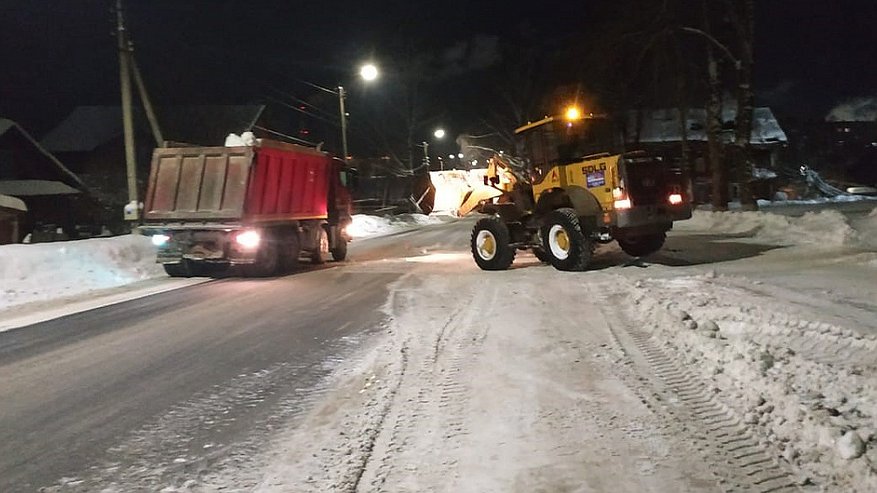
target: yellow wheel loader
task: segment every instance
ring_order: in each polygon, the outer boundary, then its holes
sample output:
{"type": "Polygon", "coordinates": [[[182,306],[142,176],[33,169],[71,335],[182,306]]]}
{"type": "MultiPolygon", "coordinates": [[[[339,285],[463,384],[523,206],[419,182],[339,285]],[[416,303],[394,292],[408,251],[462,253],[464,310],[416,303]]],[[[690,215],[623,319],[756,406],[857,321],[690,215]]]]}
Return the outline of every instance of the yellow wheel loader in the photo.
{"type": "Polygon", "coordinates": [[[474,210],[488,216],[477,221],[471,235],[471,247],[475,263],[484,270],[505,270],[512,264],[517,250],[532,250],[536,257],[560,270],[579,271],[587,268],[596,244],[616,241],[627,254],[638,258],[660,250],[674,221],[691,218],[691,206],[687,183],[683,173],[661,157],[641,151],[623,151],[612,120],[599,116],[583,116],[572,110],[562,117],[549,117],[516,129],[517,156],[493,155],[484,178],[484,185],[495,191],[495,196],[481,201],[474,210]]]}

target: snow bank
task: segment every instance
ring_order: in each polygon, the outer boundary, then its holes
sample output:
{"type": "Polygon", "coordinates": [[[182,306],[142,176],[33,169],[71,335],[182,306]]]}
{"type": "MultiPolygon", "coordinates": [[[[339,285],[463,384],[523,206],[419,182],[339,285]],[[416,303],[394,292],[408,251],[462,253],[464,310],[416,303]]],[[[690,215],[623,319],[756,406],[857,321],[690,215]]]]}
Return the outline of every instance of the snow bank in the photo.
{"type": "Polygon", "coordinates": [[[41,301],[81,294],[91,291],[115,287],[141,280],[164,275],[162,268],[155,263],[155,251],[148,238],[137,235],[128,235],[120,237],[25,245],[0,245],[0,309],[35,301],[41,301]]]}
{"type": "Polygon", "coordinates": [[[694,277],[637,281],[628,294],[633,302],[626,307],[635,322],[651,331],[654,338],[713,387],[716,397],[732,407],[744,423],[752,427],[759,441],[775,450],[783,460],[800,468],[824,485],[826,491],[875,491],[877,480],[872,468],[877,467],[877,432],[874,419],[877,415],[877,389],[873,386],[877,346],[877,336],[856,325],[843,326],[827,322],[824,314],[807,306],[778,303],[778,299],[754,291],[749,280],[706,274],[694,277]]]}
{"type": "Polygon", "coordinates": [[[412,214],[404,214],[393,216],[378,216],[361,214],[353,215],[353,222],[347,229],[348,234],[353,238],[358,239],[385,235],[408,230],[421,226],[444,223],[454,219],[452,216],[436,215],[412,214]]]}
{"type": "Polygon", "coordinates": [[[793,217],[763,212],[711,212],[695,210],[692,219],[676,223],[674,229],[684,231],[747,236],[773,244],[786,245],[812,244],[816,245],[833,246],[856,245],[859,240],[859,233],[848,224],[844,215],[836,211],[828,210],[817,212],[809,212],[800,217],[793,217]]]}

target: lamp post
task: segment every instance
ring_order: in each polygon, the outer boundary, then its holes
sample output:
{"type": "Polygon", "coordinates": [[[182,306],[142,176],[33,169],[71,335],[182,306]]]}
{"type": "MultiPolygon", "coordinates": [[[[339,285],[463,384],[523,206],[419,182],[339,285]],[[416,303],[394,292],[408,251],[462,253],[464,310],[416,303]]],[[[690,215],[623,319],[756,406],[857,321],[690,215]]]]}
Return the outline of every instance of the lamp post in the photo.
{"type": "MultiPolygon", "coordinates": [[[[310,82],[302,81],[306,84],[315,88],[334,94],[338,97],[341,129],[343,159],[346,162],[348,158],[347,122],[347,113],[345,107],[346,92],[343,86],[339,85],[333,90],[310,82]]],[[[376,66],[370,62],[362,66],[359,73],[361,78],[367,82],[373,81],[378,78],[379,72],[376,66]]]]}
{"type": "MultiPolygon", "coordinates": [[[[424,166],[429,172],[429,157],[428,152],[429,142],[424,140],[421,145],[424,151],[424,166]]],[[[443,139],[446,133],[444,129],[438,127],[433,133],[434,137],[439,140],[443,139]]],[[[444,162],[440,159],[441,169],[443,172],[444,162]]]]}

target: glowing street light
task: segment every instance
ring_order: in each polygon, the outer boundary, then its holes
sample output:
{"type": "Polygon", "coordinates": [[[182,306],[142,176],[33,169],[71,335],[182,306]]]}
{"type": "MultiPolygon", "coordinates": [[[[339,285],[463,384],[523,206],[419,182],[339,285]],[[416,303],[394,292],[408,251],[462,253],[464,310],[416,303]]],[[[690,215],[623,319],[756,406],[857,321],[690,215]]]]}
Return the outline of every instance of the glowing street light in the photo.
{"type": "Polygon", "coordinates": [[[362,66],[360,70],[360,76],[366,81],[374,81],[378,77],[379,73],[378,68],[373,64],[369,63],[362,66]]]}
{"type": "MultiPolygon", "coordinates": [[[[347,114],[345,108],[344,102],[346,95],[344,87],[339,85],[336,91],[329,91],[336,93],[339,99],[339,107],[341,124],[342,138],[342,147],[343,159],[346,163],[348,159],[347,126],[347,114]]],[[[360,70],[360,76],[367,82],[375,80],[378,76],[378,68],[373,64],[369,63],[362,66],[360,70]]]]}
{"type": "MultiPolygon", "coordinates": [[[[423,161],[424,165],[428,170],[429,166],[429,157],[428,152],[429,142],[423,141],[419,146],[423,148],[424,152],[423,161]]],[[[443,139],[446,134],[445,129],[439,128],[433,131],[433,136],[437,139],[443,139]]],[[[444,163],[440,156],[439,159],[441,166],[442,172],[444,168],[444,163]]]]}
{"type": "Polygon", "coordinates": [[[565,115],[566,119],[571,121],[580,119],[582,116],[581,110],[575,106],[571,106],[566,109],[565,115]]]}

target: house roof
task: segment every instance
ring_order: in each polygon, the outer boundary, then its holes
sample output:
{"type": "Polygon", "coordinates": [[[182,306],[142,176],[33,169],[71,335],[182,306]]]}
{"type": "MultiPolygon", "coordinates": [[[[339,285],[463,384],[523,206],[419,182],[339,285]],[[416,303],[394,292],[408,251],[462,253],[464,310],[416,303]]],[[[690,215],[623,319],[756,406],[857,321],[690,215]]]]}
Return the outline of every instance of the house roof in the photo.
{"type": "Polygon", "coordinates": [[[31,146],[38,158],[38,163],[43,163],[43,171],[48,170],[51,175],[57,175],[58,179],[67,185],[79,190],[85,191],[86,187],[79,177],[66,168],[55,156],[48,151],[17,123],[8,119],[0,118],[0,138],[13,134],[24,141],[26,145],[31,146]]]}
{"type": "MultiPolygon", "coordinates": [[[[642,112],[639,131],[639,141],[644,143],[677,142],[682,140],[679,109],[674,108],[646,111],[642,112]]],[[[754,108],[752,132],[750,142],[754,145],[774,145],[784,143],[788,141],[787,137],[770,109],[766,107],[754,108]]],[[[705,108],[692,108],[687,111],[687,141],[707,141],[706,124],[707,120],[705,108]]],[[[732,129],[736,116],[736,107],[725,107],[722,113],[723,128],[732,129]]],[[[637,134],[637,112],[629,112],[627,122],[627,135],[634,141],[637,134]]],[[[730,142],[733,138],[734,130],[726,130],[722,132],[723,141],[730,142]]]]}
{"type": "Polygon", "coordinates": [[[60,181],[44,180],[0,180],[0,194],[9,195],[17,197],[59,195],[70,195],[79,194],[82,192],[60,181]]]}
{"type": "Polygon", "coordinates": [[[13,211],[25,212],[27,211],[27,207],[25,203],[21,200],[15,197],[7,195],[0,194],[0,209],[15,210],[13,211]]]}
{"type": "MultiPolygon", "coordinates": [[[[158,122],[165,140],[205,145],[221,145],[227,135],[250,129],[260,117],[264,109],[264,105],[207,105],[203,106],[173,106],[156,108],[158,122]]],[[[89,152],[123,135],[123,128],[121,106],[78,106],[62,122],[44,136],[41,142],[45,147],[53,152],[89,152]]],[[[140,108],[135,108],[134,115],[135,130],[139,138],[152,140],[151,131],[144,113],[140,108]]]]}

